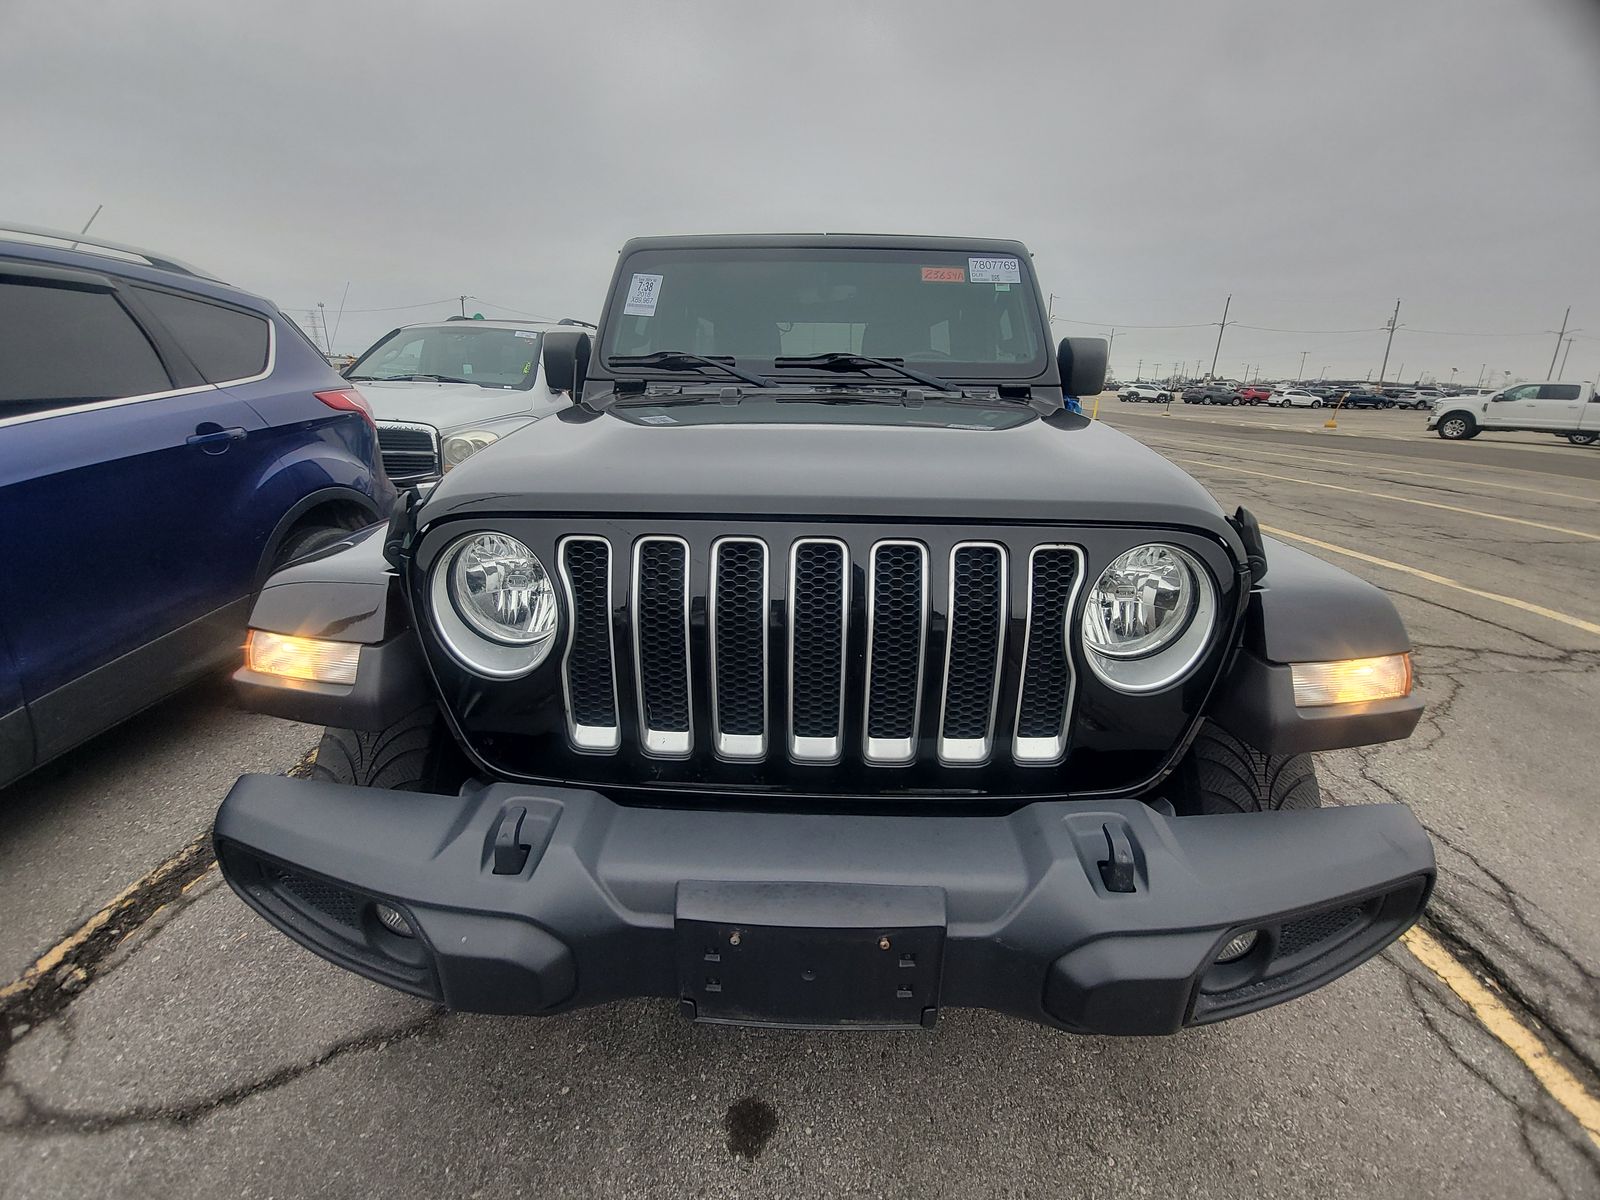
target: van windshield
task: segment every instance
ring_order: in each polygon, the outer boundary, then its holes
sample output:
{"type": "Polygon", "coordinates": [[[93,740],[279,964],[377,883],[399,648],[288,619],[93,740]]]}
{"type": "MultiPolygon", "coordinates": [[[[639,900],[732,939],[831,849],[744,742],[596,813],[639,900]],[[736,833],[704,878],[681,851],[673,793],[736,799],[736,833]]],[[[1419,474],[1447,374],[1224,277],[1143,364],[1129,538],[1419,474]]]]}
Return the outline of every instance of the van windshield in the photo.
{"type": "MultiPolygon", "coordinates": [[[[697,248],[639,251],[625,261],[609,306],[602,353],[607,361],[669,351],[727,358],[765,375],[815,375],[821,368],[787,364],[774,372],[774,359],[850,353],[896,360],[941,378],[1024,379],[1046,369],[1048,337],[1028,259],[947,249],[932,250],[697,248]]],[[[620,372],[640,369],[618,361],[620,372]]]]}

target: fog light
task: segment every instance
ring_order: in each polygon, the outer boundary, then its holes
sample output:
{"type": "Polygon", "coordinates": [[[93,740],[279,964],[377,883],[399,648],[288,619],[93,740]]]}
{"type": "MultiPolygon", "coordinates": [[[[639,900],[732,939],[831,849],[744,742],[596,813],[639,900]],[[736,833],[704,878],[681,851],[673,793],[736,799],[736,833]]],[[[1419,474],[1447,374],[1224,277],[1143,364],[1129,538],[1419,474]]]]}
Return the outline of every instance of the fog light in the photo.
{"type": "Polygon", "coordinates": [[[1214,959],[1218,963],[1225,963],[1235,961],[1243,957],[1253,949],[1258,939],[1258,930],[1248,930],[1233,937],[1219,952],[1214,959]]]}
{"type": "Polygon", "coordinates": [[[260,630],[251,630],[247,639],[246,660],[250,670],[260,673],[320,683],[353,684],[356,678],[360,644],[284,635],[260,630]]]}
{"type": "Polygon", "coordinates": [[[1290,664],[1296,707],[1307,707],[1358,703],[1401,698],[1411,694],[1412,674],[1409,653],[1327,662],[1290,664]]]}
{"type": "Polygon", "coordinates": [[[414,937],[415,933],[406,917],[398,910],[386,904],[380,902],[375,904],[375,912],[378,920],[385,928],[401,937],[414,937]]]}

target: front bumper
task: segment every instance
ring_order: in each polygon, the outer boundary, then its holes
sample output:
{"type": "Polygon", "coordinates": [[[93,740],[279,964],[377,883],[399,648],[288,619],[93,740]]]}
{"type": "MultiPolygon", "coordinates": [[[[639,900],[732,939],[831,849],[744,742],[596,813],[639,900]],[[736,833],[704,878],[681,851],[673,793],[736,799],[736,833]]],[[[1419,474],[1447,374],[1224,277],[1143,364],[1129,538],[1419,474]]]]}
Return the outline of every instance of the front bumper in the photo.
{"type": "Polygon", "coordinates": [[[1035,803],[1003,817],[837,815],[621,807],[595,792],[496,784],[450,797],[352,787],[273,776],[243,776],[222,804],[214,827],[218,859],[231,886],[270,923],[327,959],[373,979],[465,1011],[540,1015],[631,996],[673,997],[698,1020],[809,1026],[931,1026],[941,1004],[986,1008],[1077,1032],[1152,1035],[1242,1014],[1300,995],[1339,976],[1384,947],[1419,917],[1435,877],[1431,843],[1408,809],[1398,804],[1169,819],[1137,801],[1035,803]],[[1215,963],[1220,948],[1245,930],[1259,930],[1253,950],[1234,962],[1215,963]],[[399,911],[417,936],[399,937],[376,918],[379,903],[399,911]]]}

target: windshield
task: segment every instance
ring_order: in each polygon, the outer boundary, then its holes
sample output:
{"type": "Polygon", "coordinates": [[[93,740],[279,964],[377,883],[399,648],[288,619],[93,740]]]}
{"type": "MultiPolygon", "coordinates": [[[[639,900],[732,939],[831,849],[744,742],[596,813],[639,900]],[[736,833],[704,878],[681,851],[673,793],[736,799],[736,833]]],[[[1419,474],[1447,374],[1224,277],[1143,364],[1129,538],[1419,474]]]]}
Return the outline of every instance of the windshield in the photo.
{"type": "Polygon", "coordinates": [[[1047,368],[1047,339],[1028,260],[947,250],[689,248],[634,253],[625,261],[610,303],[603,353],[608,362],[630,371],[614,358],[675,351],[732,358],[739,366],[778,376],[818,373],[822,367],[788,364],[774,372],[774,359],[831,354],[854,354],[901,360],[939,378],[1030,379],[1047,368]]]}
{"type": "Polygon", "coordinates": [[[474,383],[484,387],[530,389],[537,377],[541,335],[535,331],[483,326],[468,321],[448,325],[408,328],[395,331],[368,350],[345,375],[354,381],[414,380],[474,383]]]}

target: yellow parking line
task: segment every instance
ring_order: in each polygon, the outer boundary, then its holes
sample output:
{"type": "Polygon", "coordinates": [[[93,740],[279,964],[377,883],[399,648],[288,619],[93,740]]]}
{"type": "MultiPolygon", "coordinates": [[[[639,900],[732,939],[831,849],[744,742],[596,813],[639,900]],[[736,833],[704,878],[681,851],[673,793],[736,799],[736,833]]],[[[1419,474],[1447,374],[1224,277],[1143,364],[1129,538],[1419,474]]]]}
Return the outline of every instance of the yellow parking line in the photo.
{"type": "Polygon", "coordinates": [[[1566,624],[1596,635],[1600,635],[1600,624],[1595,623],[1530,602],[1469,586],[1444,576],[1405,564],[1381,558],[1286,530],[1263,525],[1262,529],[1273,536],[1303,543],[1326,551],[1413,576],[1440,585],[1566,624]]]}
{"type": "Polygon", "coordinates": [[[209,834],[203,834],[179,852],[127,887],[70,935],[53,946],[17,979],[0,988],[0,1001],[4,1001],[20,993],[29,991],[53,971],[96,932],[124,910],[130,901],[144,889],[158,885],[170,876],[191,864],[196,851],[209,834]]]}
{"type": "Polygon", "coordinates": [[[1438,940],[1420,927],[1413,927],[1401,939],[1412,955],[1444,983],[1466,1005],[1489,1032],[1516,1055],[1552,1097],[1576,1119],[1596,1145],[1600,1147],[1600,1102],[1561,1061],[1552,1055],[1537,1035],[1518,1019],[1505,1003],[1445,948],[1438,940]]]}
{"type": "Polygon", "coordinates": [[[1254,476],[1303,485],[1442,510],[1569,535],[1589,540],[1600,541],[1600,535],[1536,521],[1485,512],[1465,507],[1383,493],[1357,488],[1255,471],[1207,460],[1174,456],[1176,460],[1209,467],[1231,473],[1254,476]]]}
{"type": "MultiPolygon", "coordinates": [[[[1462,483],[1478,486],[1533,493],[1546,498],[1565,499],[1600,505],[1600,496],[1587,496],[1551,491],[1546,488],[1507,484],[1494,481],[1389,467],[1378,464],[1287,452],[1267,450],[1230,443],[1189,439],[1186,444],[1181,442],[1174,448],[1201,451],[1213,449],[1314,463],[1364,468],[1379,474],[1404,475],[1462,483]]],[[[1368,453],[1367,457],[1395,458],[1399,456],[1368,453]]],[[[1177,442],[1181,435],[1162,435],[1177,442]]],[[[1496,468],[1504,470],[1519,470],[1516,468],[1496,468]]]]}

